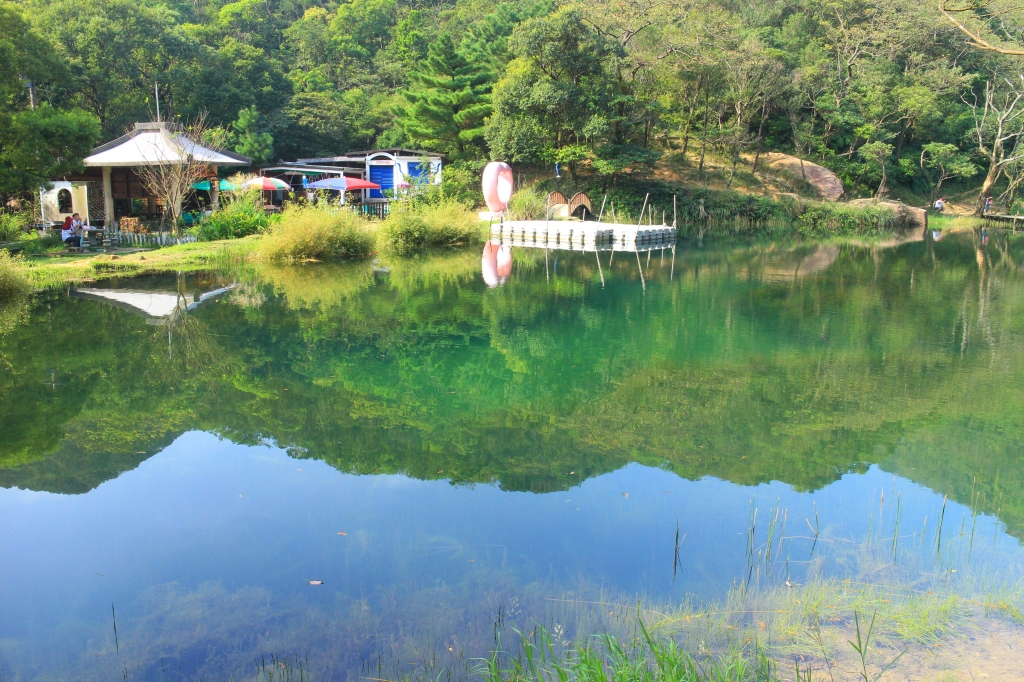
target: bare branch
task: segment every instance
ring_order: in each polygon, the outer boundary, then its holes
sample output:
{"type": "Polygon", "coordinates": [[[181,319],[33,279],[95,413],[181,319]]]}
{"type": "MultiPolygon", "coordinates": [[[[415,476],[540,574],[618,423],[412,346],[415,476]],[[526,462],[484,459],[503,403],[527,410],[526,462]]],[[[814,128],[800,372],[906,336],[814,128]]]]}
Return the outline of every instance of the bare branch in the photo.
{"type": "Polygon", "coordinates": [[[980,33],[970,29],[965,22],[959,21],[953,13],[970,12],[984,6],[984,4],[969,7],[953,8],[949,6],[948,0],[939,0],[939,8],[944,17],[968,37],[968,44],[979,49],[1012,56],[1024,56],[1024,49],[1005,48],[995,45],[981,37],[980,33]]]}

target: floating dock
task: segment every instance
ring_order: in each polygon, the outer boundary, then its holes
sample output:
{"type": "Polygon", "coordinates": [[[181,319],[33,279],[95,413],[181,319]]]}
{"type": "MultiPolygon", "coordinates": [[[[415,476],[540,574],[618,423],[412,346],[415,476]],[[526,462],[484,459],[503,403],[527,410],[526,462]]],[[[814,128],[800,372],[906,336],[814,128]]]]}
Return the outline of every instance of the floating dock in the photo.
{"type": "Polygon", "coordinates": [[[617,224],[592,221],[537,221],[508,221],[491,225],[491,236],[511,245],[556,249],[593,251],[598,250],[614,250],[631,251],[667,247],[675,243],[677,234],[675,227],[664,225],[647,225],[617,224]]]}

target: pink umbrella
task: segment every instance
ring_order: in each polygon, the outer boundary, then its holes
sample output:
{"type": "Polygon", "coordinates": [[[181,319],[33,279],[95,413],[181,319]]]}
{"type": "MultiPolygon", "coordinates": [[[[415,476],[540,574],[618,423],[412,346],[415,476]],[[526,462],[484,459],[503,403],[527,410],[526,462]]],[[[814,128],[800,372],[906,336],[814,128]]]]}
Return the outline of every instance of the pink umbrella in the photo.
{"type": "Polygon", "coordinates": [[[285,190],[291,190],[290,184],[276,178],[261,176],[252,179],[244,183],[241,188],[250,189],[260,189],[264,191],[285,190]]]}
{"type": "Polygon", "coordinates": [[[308,187],[312,189],[324,189],[340,191],[349,191],[365,189],[379,189],[380,185],[358,178],[343,176],[328,178],[309,183],[308,187]]]}

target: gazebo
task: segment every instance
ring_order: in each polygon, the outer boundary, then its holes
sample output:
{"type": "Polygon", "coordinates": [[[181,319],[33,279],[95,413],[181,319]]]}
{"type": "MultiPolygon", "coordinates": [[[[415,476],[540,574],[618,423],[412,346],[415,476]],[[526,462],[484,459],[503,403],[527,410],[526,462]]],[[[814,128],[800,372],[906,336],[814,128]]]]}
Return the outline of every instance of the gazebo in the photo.
{"type": "MultiPolygon", "coordinates": [[[[97,168],[102,177],[103,212],[106,225],[110,225],[116,216],[114,199],[145,199],[150,213],[156,213],[156,197],[151,195],[135,169],[144,166],[171,166],[190,162],[207,165],[207,177],[216,178],[219,166],[250,166],[252,159],[231,152],[209,148],[186,137],[178,124],[164,122],[135,123],[134,129],[125,135],[94,149],[84,160],[86,171],[82,178],[67,178],[87,180],[94,179],[97,168]]],[[[210,191],[212,208],[219,208],[219,183],[213,182],[210,191]]]]}

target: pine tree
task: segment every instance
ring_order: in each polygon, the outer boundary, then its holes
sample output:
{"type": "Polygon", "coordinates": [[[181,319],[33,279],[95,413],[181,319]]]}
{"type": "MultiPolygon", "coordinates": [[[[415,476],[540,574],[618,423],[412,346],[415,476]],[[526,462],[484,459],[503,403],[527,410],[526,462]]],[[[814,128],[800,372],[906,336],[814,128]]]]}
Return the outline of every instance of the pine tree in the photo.
{"type": "Polygon", "coordinates": [[[404,94],[410,105],[397,112],[399,122],[410,139],[451,153],[458,158],[466,157],[468,149],[482,145],[484,130],[484,120],[491,112],[490,96],[494,75],[484,65],[470,62],[456,47],[450,35],[444,32],[430,45],[424,70],[411,76],[415,86],[404,94]]]}

